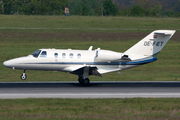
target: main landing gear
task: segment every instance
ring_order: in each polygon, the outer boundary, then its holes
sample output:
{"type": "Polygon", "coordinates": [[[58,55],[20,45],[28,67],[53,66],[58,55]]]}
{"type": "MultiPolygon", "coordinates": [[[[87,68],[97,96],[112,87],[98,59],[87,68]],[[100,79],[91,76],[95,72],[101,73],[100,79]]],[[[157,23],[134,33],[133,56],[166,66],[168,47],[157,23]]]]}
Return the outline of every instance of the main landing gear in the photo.
{"type": "Polygon", "coordinates": [[[25,73],[25,69],[23,73],[20,77],[22,80],[25,80],[27,77],[25,73]]]}
{"type": "Polygon", "coordinates": [[[80,84],[88,85],[89,83],[89,79],[87,78],[83,79],[82,75],[81,77],[80,75],[78,80],[80,84]]]}

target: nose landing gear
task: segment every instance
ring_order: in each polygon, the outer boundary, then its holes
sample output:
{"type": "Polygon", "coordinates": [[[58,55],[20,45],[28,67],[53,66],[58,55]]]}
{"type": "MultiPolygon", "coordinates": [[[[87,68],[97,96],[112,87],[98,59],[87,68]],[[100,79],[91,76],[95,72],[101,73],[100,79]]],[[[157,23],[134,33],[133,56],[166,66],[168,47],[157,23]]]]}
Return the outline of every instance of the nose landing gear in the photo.
{"type": "Polygon", "coordinates": [[[20,77],[22,80],[25,80],[27,77],[25,73],[25,69],[24,72],[20,77]]]}

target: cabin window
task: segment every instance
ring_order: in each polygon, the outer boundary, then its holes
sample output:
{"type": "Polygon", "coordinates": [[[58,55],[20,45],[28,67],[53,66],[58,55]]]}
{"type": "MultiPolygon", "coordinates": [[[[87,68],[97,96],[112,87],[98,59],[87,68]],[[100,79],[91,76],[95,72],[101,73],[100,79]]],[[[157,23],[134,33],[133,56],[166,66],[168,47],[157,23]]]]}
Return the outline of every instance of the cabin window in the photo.
{"type": "Polygon", "coordinates": [[[81,59],[79,58],[81,58],[81,54],[79,53],[77,54],[77,58],[81,59]]]}
{"type": "Polygon", "coordinates": [[[55,53],[54,56],[56,58],[58,58],[58,53],[55,53]]]}
{"type": "Polygon", "coordinates": [[[65,58],[66,56],[66,54],[64,53],[62,53],[62,58],[65,58]]]}
{"type": "Polygon", "coordinates": [[[46,57],[47,56],[47,52],[45,51],[43,51],[40,56],[41,57],[46,57]]]}
{"type": "Polygon", "coordinates": [[[41,51],[42,50],[37,50],[30,55],[33,55],[33,57],[37,58],[39,55],[41,51]]]}
{"type": "Polygon", "coordinates": [[[69,54],[70,58],[73,58],[73,53],[71,53],[69,54]]]}

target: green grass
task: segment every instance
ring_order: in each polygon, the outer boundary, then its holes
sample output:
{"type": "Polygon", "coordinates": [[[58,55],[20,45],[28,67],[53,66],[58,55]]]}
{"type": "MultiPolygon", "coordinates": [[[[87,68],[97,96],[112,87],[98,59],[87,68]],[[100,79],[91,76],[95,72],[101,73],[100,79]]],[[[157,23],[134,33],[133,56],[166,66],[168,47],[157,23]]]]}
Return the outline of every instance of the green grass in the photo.
{"type": "Polygon", "coordinates": [[[12,99],[0,100],[0,119],[10,120],[13,119],[28,119],[26,120],[33,119],[83,119],[81,120],[89,119],[87,120],[96,119],[126,119],[124,120],[135,119],[141,120],[148,119],[180,119],[180,109],[179,98],[170,98],[166,99],[162,98],[128,98],[130,99],[124,98],[126,99],[12,99]]]}
{"type": "MultiPolygon", "coordinates": [[[[103,78],[92,76],[90,77],[91,81],[180,81],[180,64],[179,57],[180,53],[179,49],[180,43],[179,35],[180,21],[178,18],[170,18],[128,17],[96,17],[72,16],[68,17],[60,16],[13,16],[0,15],[0,27],[13,27],[36,28],[53,28],[51,29],[18,29],[13,30],[9,29],[0,29],[0,82],[21,82],[20,78],[19,78],[23,71],[21,70],[14,70],[7,68],[2,65],[3,61],[14,58],[27,55],[40,48],[58,48],[65,49],[69,48],[76,49],[87,49],[92,44],[94,48],[101,47],[102,49],[106,49],[123,52],[136,43],[152,30],[159,29],[178,29],[178,30],[170,41],[166,45],[158,56],[158,61],[135,68],[123,71],[121,75],[115,72],[106,74],[103,74],[103,78]],[[108,30],[82,29],[83,28],[104,28],[108,30]],[[71,29],[67,30],[61,29],[53,29],[56,28],[79,28],[77,29],[71,29]],[[115,28],[119,30],[110,30],[115,28]],[[123,37],[122,33],[127,35],[123,37]],[[134,33],[137,34],[135,37],[134,33]]],[[[180,119],[180,112],[179,98],[174,99],[172,98],[165,99],[145,98],[134,98],[132,99],[0,99],[0,119],[10,120],[13,119],[60,119],[118,119],[136,119],[141,120],[148,119],[180,119]]],[[[77,76],[62,72],[42,71],[27,71],[27,81],[33,82],[36,81],[77,81],[77,76]]]]}
{"type": "MultiPolygon", "coordinates": [[[[62,16],[34,16],[4,15],[0,15],[0,27],[13,27],[36,28],[53,28],[51,29],[0,29],[0,82],[16,82],[21,81],[19,77],[22,73],[22,70],[14,70],[6,68],[2,65],[3,61],[18,57],[23,56],[30,54],[36,50],[42,48],[54,48],[65,49],[69,48],[76,49],[84,49],[88,50],[89,46],[93,45],[95,49],[99,47],[105,49],[116,51],[123,52],[129,48],[140,40],[155,29],[178,29],[180,28],[180,20],[177,18],[161,18],[139,17],[103,17],[81,16],[72,16],[68,17],[62,16]],[[105,28],[105,30],[96,29],[81,29],[84,28],[105,28]],[[55,28],[79,28],[77,29],[53,29],[55,28]],[[115,28],[119,30],[111,30],[115,28]],[[125,30],[127,29],[133,29],[131,30],[125,30]]],[[[121,75],[115,72],[106,74],[103,74],[103,78],[92,76],[89,78],[93,81],[180,81],[179,71],[180,65],[179,56],[180,52],[179,49],[180,43],[179,36],[180,32],[178,30],[175,34],[163,49],[158,56],[158,61],[139,67],[123,71],[121,75]]],[[[77,81],[77,76],[66,73],[61,72],[43,71],[27,71],[28,79],[25,81],[77,81]]]]}
{"type": "Polygon", "coordinates": [[[14,27],[33,28],[97,28],[114,29],[118,29],[122,30],[127,29],[140,30],[145,29],[149,30],[160,29],[178,29],[179,31],[180,19],[178,18],[161,18],[141,17],[103,17],[83,16],[72,16],[68,17],[62,16],[36,16],[10,15],[0,15],[0,27],[14,27]]]}

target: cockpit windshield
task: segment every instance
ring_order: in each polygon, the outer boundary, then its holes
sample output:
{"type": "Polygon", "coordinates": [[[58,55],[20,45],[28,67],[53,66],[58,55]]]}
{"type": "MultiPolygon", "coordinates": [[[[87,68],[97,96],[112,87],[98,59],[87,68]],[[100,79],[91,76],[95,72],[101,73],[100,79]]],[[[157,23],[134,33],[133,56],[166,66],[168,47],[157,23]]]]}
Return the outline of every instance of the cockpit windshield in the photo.
{"type": "Polygon", "coordinates": [[[32,56],[37,58],[39,55],[41,51],[42,50],[37,50],[30,55],[34,55],[32,56]]]}

